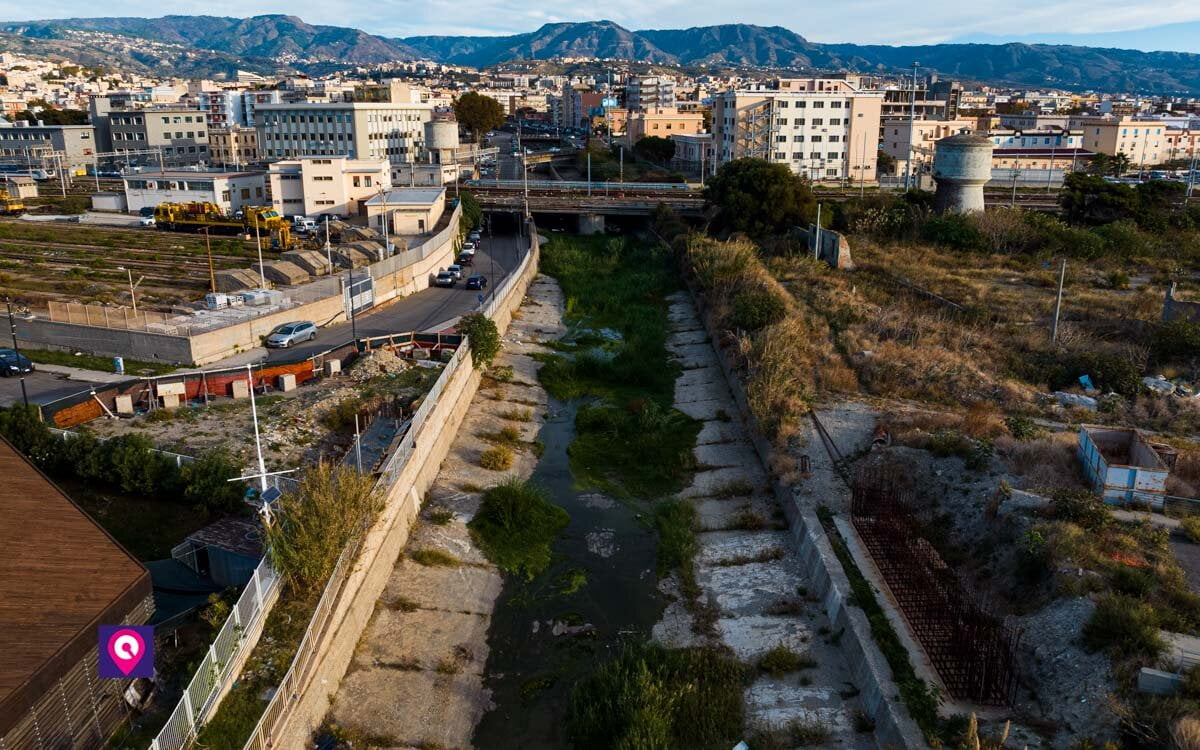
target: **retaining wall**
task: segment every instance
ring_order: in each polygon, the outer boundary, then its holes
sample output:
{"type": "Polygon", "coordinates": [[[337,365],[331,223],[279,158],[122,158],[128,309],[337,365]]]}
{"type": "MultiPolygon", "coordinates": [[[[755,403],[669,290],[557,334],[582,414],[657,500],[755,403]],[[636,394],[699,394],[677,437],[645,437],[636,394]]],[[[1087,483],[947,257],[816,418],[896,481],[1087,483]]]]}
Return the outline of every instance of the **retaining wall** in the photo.
{"type": "MultiPolygon", "coordinates": [[[[360,637],[391,574],[421,507],[423,497],[436,478],[479,384],[481,375],[466,359],[450,376],[432,411],[415,437],[413,451],[401,467],[396,467],[395,479],[388,487],[386,509],[365,539],[357,561],[338,597],[323,641],[319,646],[319,664],[312,669],[312,676],[291,705],[281,730],[273,733],[272,747],[300,748],[310,745],[312,735],[324,719],[334,694],[350,663],[360,637]]],[[[538,245],[534,235],[525,269],[506,288],[505,296],[496,300],[491,316],[501,332],[505,331],[538,269],[538,245]]]]}
{"type": "MultiPolygon", "coordinates": [[[[832,628],[843,633],[839,645],[847,659],[855,686],[861,691],[859,698],[865,711],[875,722],[875,739],[881,748],[913,748],[926,747],[923,734],[899,699],[899,689],[892,677],[891,669],[872,636],[869,622],[861,608],[848,605],[851,592],[849,581],[813,509],[802,507],[792,487],[772,478],[771,482],[776,498],[785,511],[792,535],[796,543],[804,574],[811,583],[810,592],[820,596],[832,628]]],[[[770,466],[771,446],[764,436],[749,407],[744,388],[725,350],[717,345],[717,357],[753,444],[764,466],[770,466]]],[[[689,289],[712,342],[720,341],[701,294],[689,283],[689,289]]]]}

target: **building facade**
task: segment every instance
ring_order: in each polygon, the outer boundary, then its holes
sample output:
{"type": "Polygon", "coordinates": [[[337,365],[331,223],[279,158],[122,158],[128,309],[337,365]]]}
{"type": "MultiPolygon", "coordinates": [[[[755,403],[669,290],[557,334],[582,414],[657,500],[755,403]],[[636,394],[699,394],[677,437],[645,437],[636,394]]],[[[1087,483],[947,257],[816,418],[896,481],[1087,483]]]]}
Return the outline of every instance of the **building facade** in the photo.
{"type": "Polygon", "coordinates": [[[50,170],[61,167],[68,170],[76,170],[93,166],[93,156],[97,151],[95,141],[95,131],[91,125],[52,125],[30,124],[25,121],[19,120],[15,122],[0,122],[0,162],[50,170]]]}
{"type": "Polygon", "coordinates": [[[386,158],[366,159],[351,159],[344,157],[310,157],[271,163],[268,173],[273,206],[280,214],[316,216],[325,213],[345,216],[359,215],[363,201],[392,188],[390,163],[386,158]]]}
{"type": "Polygon", "coordinates": [[[630,76],[626,82],[626,107],[630,110],[645,110],[671,108],[676,107],[676,82],[674,78],[669,76],[630,76]]]}
{"type": "Polygon", "coordinates": [[[230,215],[247,206],[267,206],[266,177],[263,172],[205,172],[187,171],[152,171],[135,174],[126,174],[123,178],[128,211],[135,213],[144,208],[153,208],[162,203],[208,202],[218,206],[226,215],[230,215]]]}
{"type": "Polygon", "coordinates": [[[1083,132],[1083,148],[1111,156],[1124,155],[1132,166],[1148,166],[1157,164],[1168,159],[1169,150],[1166,135],[1167,126],[1159,121],[1124,117],[1110,117],[1080,116],[1070,118],[1069,127],[1083,132]]]}
{"type": "MultiPolygon", "coordinates": [[[[175,167],[211,163],[208,148],[208,127],[206,114],[198,109],[175,107],[163,107],[137,110],[111,110],[109,120],[114,153],[119,157],[124,152],[132,152],[153,149],[161,153],[161,165],[175,167]]],[[[144,163],[153,163],[156,159],[141,155],[137,161],[144,163]]]]}
{"type": "Polygon", "coordinates": [[[782,79],[762,87],[727,91],[715,97],[712,121],[715,157],[718,166],[738,158],[755,157],[787,165],[796,173],[814,180],[875,182],[878,138],[883,94],[877,91],[862,91],[851,81],[836,79],[782,79]]]}
{"type": "Polygon", "coordinates": [[[698,134],[704,130],[704,115],[698,112],[681,112],[673,106],[668,108],[653,108],[629,112],[625,126],[626,142],[630,147],[643,137],[654,136],[668,139],[677,134],[698,134]]]}
{"type": "Polygon", "coordinates": [[[398,188],[374,195],[365,201],[365,209],[369,226],[379,226],[379,216],[387,215],[389,234],[410,235],[424,234],[432,231],[444,213],[445,207],[445,188],[398,188]]]}
{"type": "Polygon", "coordinates": [[[256,129],[238,126],[209,129],[209,147],[212,163],[223,166],[230,165],[238,166],[260,162],[256,129]]]}
{"type": "Polygon", "coordinates": [[[322,103],[269,104],[259,106],[255,114],[260,154],[267,160],[292,159],[299,157],[347,157],[351,159],[375,159],[386,158],[397,164],[417,160],[424,145],[424,125],[431,117],[432,107],[426,104],[398,103],[329,102],[322,103]]]}

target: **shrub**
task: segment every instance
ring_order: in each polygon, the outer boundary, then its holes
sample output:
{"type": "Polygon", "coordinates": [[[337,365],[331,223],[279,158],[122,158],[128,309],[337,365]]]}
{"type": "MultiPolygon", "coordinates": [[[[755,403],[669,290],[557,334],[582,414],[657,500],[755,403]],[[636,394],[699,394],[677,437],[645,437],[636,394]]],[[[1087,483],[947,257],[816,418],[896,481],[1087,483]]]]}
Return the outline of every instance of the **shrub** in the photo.
{"type": "Polygon", "coordinates": [[[319,590],[328,578],[344,548],[361,539],[383,506],[382,498],[376,489],[373,477],[361,474],[350,467],[329,465],[323,462],[308,469],[301,477],[298,487],[284,495],[280,500],[274,522],[265,528],[271,562],[300,590],[319,590]]]}
{"type": "Polygon", "coordinates": [[[143,435],[127,434],[114,437],[103,443],[99,449],[107,458],[106,463],[108,468],[105,480],[125,491],[149,495],[163,487],[167,480],[173,478],[174,468],[164,457],[153,452],[153,443],[143,435]]]}
{"type": "Polygon", "coordinates": [[[491,561],[504,571],[532,580],[549,566],[551,555],[550,543],[570,520],[565,510],[549,502],[545,491],[538,485],[519,479],[511,478],[485,492],[478,512],[468,525],[472,537],[491,561]]]}
{"type": "Polygon", "coordinates": [[[1177,320],[1162,324],[1154,332],[1151,339],[1151,347],[1156,359],[1162,360],[1181,359],[1200,355],[1200,323],[1195,323],[1183,320],[1177,320]]]}
{"type": "Polygon", "coordinates": [[[737,328],[754,331],[777,322],[783,318],[787,311],[786,302],[772,290],[764,288],[743,290],[733,296],[733,308],[730,322],[737,328]]]}
{"type": "Polygon", "coordinates": [[[758,669],[773,676],[777,677],[787,673],[815,667],[816,663],[809,655],[796,652],[782,645],[778,645],[765,653],[758,659],[757,664],[758,669]]]}
{"type": "Polygon", "coordinates": [[[1036,438],[1041,433],[1039,429],[1031,418],[1025,416],[1016,415],[1005,418],[1005,425],[1012,437],[1018,440],[1024,441],[1036,438]]]}
{"type": "Polygon", "coordinates": [[[440,549],[432,548],[425,548],[410,552],[410,558],[415,562],[421,565],[429,567],[456,567],[461,565],[461,561],[453,555],[440,549]]]}
{"type": "Polygon", "coordinates": [[[511,468],[513,461],[513,453],[512,449],[506,446],[498,446],[483,451],[480,456],[479,465],[483,468],[493,471],[505,471],[511,468]]]}
{"type": "Polygon", "coordinates": [[[1164,646],[1159,636],[1154,611],[1148,604],[1125,595],[1111,594],[1101,598],[1081,633],[1085,647],[1092,651],[1105,650],[1115,657],[1123,658],[1134,657],[1154,657],[1162,651],[1164,646]]]}
{"type": "Polygon", "coordinates": [[[1054,512],[1056,518],[1074,523],[1088,530],[1099,530],[1111,520],[1111,514],[1106,504],[1091,490],[1065,490],[1061,489],[1051,493],[1051,498],[1054,502],[1054,512]]]}
{"type": "Polygon", "coordinates": [[[210,512],[230,512],[240,508],[245,494],[245,485],[241,482],[227,481],[239,476],[238,468],[226,452],[218,449],[204,455],[195,461],[183,465],[180,470],[180,482],[183,487],[183,495],[185,499],[197,506],[206,508],[210,512]]]}
{"type": "Polygon", "coordinates": [[[354,429],[356,418],[363,410],[363,401],[357,397],[350,397],[339,401],[323,413],[320,418],[321,424],[333,433],[343,433],[354,429]]]}
{"type": "Polygon", "coordinates": [[[461,318],[457,326],[458,330],[468,336],[473,364],[477,368],[489,367],[500,349],[501,343],[499,333],[494,321],[480,313],[472,313],[461,318]]]}
{"type": "Polygon", "coordinates": [[[1180,525],[1181,530],[1186,538],[1191,542],[1195,544],[1200,544],[1200,516],[1190,516],[1181,520],[1180,525]]]}
{"type": "Polygon", "coordinates": [[[1106,283],[1111,289],[1118,290],[1123,290],[1128,288],[1130,284],[1130,278],[1127,272],[1119,270],[1114,270],[1107,274],[1106,279],[1106,283]]]}
{"type": "Polygon", "coordinates": [[[933,243],[964,251],[985,249],[987,245],[985,238],[978,228],[972,222],[969,216],[958,214],[949,214],[932,218],[925,222],[922,232],[925,239],[933,243]]]}

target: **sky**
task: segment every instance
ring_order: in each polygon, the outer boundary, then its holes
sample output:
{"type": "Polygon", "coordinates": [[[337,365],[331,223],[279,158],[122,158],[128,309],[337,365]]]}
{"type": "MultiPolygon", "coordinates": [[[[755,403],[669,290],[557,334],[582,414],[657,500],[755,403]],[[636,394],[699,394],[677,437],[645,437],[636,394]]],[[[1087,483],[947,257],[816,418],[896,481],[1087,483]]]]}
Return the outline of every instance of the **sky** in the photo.
{"type": "Polygon", "coordinates": [[[157,16],[167,13],[242,16],[286,12],[313,23],[356,27],[380,35],[472,34],[495,35],[528,32],[547,22],[610,19],[630,29],[667,28],[725,23],[747,23],[784,26],[813,41],[888,44],[917,44],[967,40],[995,42],[1005,40],[1097,44],[1145,49],[1167,49],[1200,53],[1200,2],[1193,0],[1067,0],[1011,0],[1001,5],[950,0],[926,0],[916,3],[893,0],[763,0],[733,7],[727,0],[606,0],[602,2],[531,2],[527,0],[375,0],[369,3],[320,0],[293,0],[287,4],[258,0],[208,0],[203,3],[172,3],[167,7],[154,0],[126,0],[117,6],[98,5],[91,0],[50,0],[31,6],[26,2],[0,0],[0,18],[10,21],[29,20],[35,7],[37,19],[104,15],[157,16]],[[1147,29],[1150,15],[1155,25],[1147,29]]]}

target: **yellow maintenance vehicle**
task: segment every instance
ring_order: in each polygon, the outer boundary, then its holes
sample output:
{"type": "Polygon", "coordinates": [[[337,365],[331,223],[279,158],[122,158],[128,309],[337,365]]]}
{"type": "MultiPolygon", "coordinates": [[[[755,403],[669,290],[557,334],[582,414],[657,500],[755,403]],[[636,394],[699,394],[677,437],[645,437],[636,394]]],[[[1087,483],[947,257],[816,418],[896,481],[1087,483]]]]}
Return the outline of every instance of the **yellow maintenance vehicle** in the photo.
{"type": "Polygon", "coordinates": [[[10,195],[6,190],[0,189],[0,214],[7,215],[15,215],[23,213],[26,209],[23,199],[10,195]]]}
{"type": "Polygon", "coordinates": [[[209,202],[190,202],[186,203],[161,203],[154,209],[155,226],[161,230],[192,232],[208,230],[212,233],[234,235],[242,234],[267,240],[274,249],[287,250],[294,246],[290,225],[270,206],[247,206],[232,216],[224,214],[218,206],[209,202]]]}

